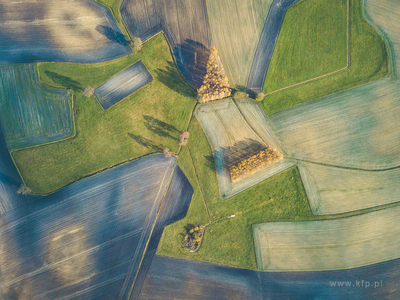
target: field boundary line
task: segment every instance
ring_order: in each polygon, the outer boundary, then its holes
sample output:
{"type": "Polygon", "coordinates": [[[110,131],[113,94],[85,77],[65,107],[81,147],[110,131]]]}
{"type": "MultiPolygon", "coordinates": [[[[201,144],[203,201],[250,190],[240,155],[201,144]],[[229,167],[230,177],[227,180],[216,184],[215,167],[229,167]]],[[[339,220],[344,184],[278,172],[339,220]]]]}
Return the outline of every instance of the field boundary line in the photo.
{"type": "MultiPolygon", "coordinates": [[[[130,299],[131,294],[133,290],[136,280],[147,250],[149,244],[155,227],[166,196],[172,181],[174,173],[175,173],[177,165],[177,159],[176,159],[173,166],[173,170],[172,171],[164,192],[158,208],[157,211],[154,221],[145,246],[137,269],[130,288],[127,295],[127,299],[130,299]]],[[[168,167],[164,175],[164,179],[168,171],[169,167],[168,167]]],[[[160,188],[161,189],[162,188],[162,184],[161,183],[160,188]]],[[[120,293],[120,300],[122,295],[120,293]]],[[[157,195],[156,198],[157,200],[157,195]]],[[[128,274],[127,277],[129,276],[128,274]]]]}
{"type": "Polygon", "coordinates": [[[206,203],[203,192],[201,186],[198,176],[198,174],[195,166],[193,160],[191,152],[189,146],[187,146],[189,152],[189,156],[191,161],[196,178],[196,179],[203,202],[209,221],[209,223],[205,225],[207,226],[212,223],[212,219],[210,214],[209,209],[206,203]]]}
{"type": "Polygon", "coordinates": [[[327,167],[331,167],[335,168],[351,170],[359,171],[372,172],[382,172],[389,171],[393,170],[400,169],[400,165],[395,166],[386,168],[376,169],[369,169],[352,167],[335,165],[326,163],[318,162],[302,159],[297,158],[293,157],[287,157],[287,159],[293,160],[296,162],[302,162],[319,165],[327,167]]]}
{"type": "Polygon", "coordinates": [[[388,61],[389,69],[389,73],[392,79],[397,79],[396,64],[396,59],[394,51],[392,42],[387,33],[378,25],[374,22],[368,14],[366,7],[366,3],[365,5],[366,0],[362,0],[361,2],[362,6],[362,14],[365,21],[378,32],[378,34],[383,40],[387,49],[389,58],[388,61]]]}
{"type": "MultiPolygon", "coordinates": [[[[333,75],[349,69],[350,65],[351,51],[350,39],[351,31],[350,10],[350,0],[347,0],[347,12],[348,10],[347,17],[347,63],[346,67],[334,71],[323,75],[306,80],[299,83],[294,84],[290,86],[279,89],[271,92],[265,95],[265,97],[285,90],[305,84],[333,75]]],[[[302,1],[295,3],[296,4],[300,3],[302,1]]]]}
{"type": "MultiPolygon", "coordinates": [[[[275,128],[274,129],[273,124],[266,119],[266,123],[271,127],[271,129],[278,140],[273,142],[275,142],[275,144],[279,145],[280,149],[277,149],[283,154],[287,155],[287,151],[285,148],[286,146],[283,141],[278,135],[275,128]]],[[[264,138],[259,135],[247,119],[245,115],[244,115],[237,102],[234,98],[233,101],[246,122],[255,134],[268,146],[270,146],[268,142],[264,138]]],[[[249,101],[253,101],[257,103],[259,106],[259,102],[255,100],[250,98],[249,101]]],[[[260,111],[265,114],[261,107],[258,108],[262,110],[260,111]]]]}
{"type": "MultiPolygon", "coordinates": [[[[189,132],[189,128],[192,120],[193,118],[193,116],[197,106],[199,104],[196,100],[196,102],[191,112],[188,123],[186,127],[186,131],[189,132]]],[[[180,153],[182,149],[183,145],[180,145],[179,148],[177,155],[179,156],[180,153]]]]}

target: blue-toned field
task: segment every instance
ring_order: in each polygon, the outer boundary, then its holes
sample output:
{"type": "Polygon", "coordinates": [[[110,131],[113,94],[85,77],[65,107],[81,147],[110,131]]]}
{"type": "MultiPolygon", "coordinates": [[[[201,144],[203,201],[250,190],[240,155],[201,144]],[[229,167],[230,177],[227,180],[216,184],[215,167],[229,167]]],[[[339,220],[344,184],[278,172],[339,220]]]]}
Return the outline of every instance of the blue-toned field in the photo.
{"type": "MultiPolygon", "coordinates": [[[[154,254],[164,226],[185,215],[193,190],[178,167],[174,173],[176,161],[174,157],[166,158],[162,155],[153,155],[124,165],[81,181],[47,197],[36,197],[34,201],[28,201],[17,210],[12,210],[0,216],[1,227],[0,232],[0,266],[2,282],[1,297],[5,299],[50,299],[70,297],[77,299],[116,299],[120,296],[130,294],[132,285],[140,268],[151,262],[153,255],[142,261],[142,256],[145,252],[154,254]]],[[[141,276],[146,276],[146,270],[141,276]]]]}
{"type": "Polygon", "coordinates": [[[198,88],[201,86],[203,77],[206,73],[206,65],[209,55],[209,51],[211,44],[206,5],[205,0],[172,0],[168,1],[156,0],[123,0],[121,6],[121,15],[131,35],[140,37],[143,41],[146,40],[158,32],[162,30],[167,38],[179,69],[183,76],[193,87],[198,88]]]}
{"type": "Polygon", "coordinates": [[[110,107],[148,83],[153,79],[151,75],[141,61],[138,62],[129,67],[116,75],[95,89],[94,94],[97,99],[105,110],[110,107]]]}
{"type": "Polygon", "coordinates": [[[300,0],[275,0],[271,5],[264,27],[261,33],[260,39],[255,54],[247,84],[247,88],[252,92],[258,93],[263,90],[264,83],[267,72],[275,46],[286,12],[290,6],[300,0]]]}
{"type": "Polygon", "coordinates": [[[33,65],[0,65],[0,120],[7,143],[8,149],[23,147],[62,139],[72,135],[74,131],[74,127],[71,96],[66,90],[59,90],[45,86],[39,82],[37,72],[33,65]]]}
{"type": "Polygon", "coordinates": [[[326,300],[349,299],[365,300],[374,299],[398,299],[400,295],[400,288],[398,284],[400,277],[398,270],[400,266],[400,259],[390,261],[369,266],[347,270],[316,272],[258,272],[212,264],[159,256],[155,256],[151,267],[143,287],[140,300],[188,299],[195,300],[241,300],[245,299],[260,300],[292,299],[299,300],[322,299],[326,300]]]}
{"type": "Polygon", "coordinates": [[[128,54],[132,52],[124,36],[121,32],[109,9],[91,0],[77,0],[73,1],[63,0],[48,0],[44,1],[30,0],[23,1],[13,0],[0,0],[0,63],[25,63],[41,61],[67,61],[85,63],[90,63],[108,60],[128,54]]]}

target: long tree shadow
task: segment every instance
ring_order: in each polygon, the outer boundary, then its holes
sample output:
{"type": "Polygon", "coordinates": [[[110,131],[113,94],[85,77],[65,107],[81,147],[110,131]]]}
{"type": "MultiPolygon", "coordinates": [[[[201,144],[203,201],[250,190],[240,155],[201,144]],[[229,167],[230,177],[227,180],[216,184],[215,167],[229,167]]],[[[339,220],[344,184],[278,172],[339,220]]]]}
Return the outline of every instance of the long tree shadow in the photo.
{"type": "Polygon", "coordinates": [[[223,167],[228,170],[232,166],[257,153],[268,147],[264,144],[252,139],[247,138],[244,140],[240,141],[229,147],[223,147],[215,151],[217,156],[221,155],[224,159],[223,163],[223,167]]]}
{"type": "Polygon", "coordinates": [[[188,84],[184,82],[183,78],[180,75],[173,62],[167,62],[168,65],[164,68],[158,68],[155,72],[155,76],[157,80],[158,80],[170,89],[186,97],[196,97],[196,92],[188,84]]]}
{"type": "Polygon", "coordinates": [[[145,121],[144,124],[147,129],[152,132],[158,135],[163,137],[167,137],[176,140],[178,140],[178,138],[172,135],[179,132],[175,126],[169,124],[157,119],[147,115],[144,115],[143,117],[145,121]]]}
{"type": "Polygon", "coordinates": [[[152,141],[139,135],[136,135],[132,133],[128,133],[128,136],[135,140],[137,143],[147,148],[151,149],[155,151],[162,151],[162,147],[159,145],[157,145],[152,141]]]}
{"type": "Polygon", "coordinates": [[[57,73],[49,71],[45,71],[45,73],[48,77],[52,79],[52,81],[62,86],[75,90],[81,90],[82,88],[81,84],[78,82],[74,80],[69,77],[61,75],[57,73]]]}
{"type": "Polygon", "coordinates": [[[174,47],[174,52],[177,62],[178,67],[181,72],[191,85],[197,89],[202,85],[203,79],[206,73],[206,67],[207,63],[210,53],[210,49],[201,43],[191,39],[187,39],[181,44],[179,44],[174,47]]]}
{"type": "Polygon", "coordinates": [[[110,40],[110,41],[115,42],[122,45],[122,46],[126,46],[129,44],[125,37],[122,33],[114,31],[112,28],[106,26],[100,25],[96,26],[96,28],[97,31],[102,34],[110,40]]]}

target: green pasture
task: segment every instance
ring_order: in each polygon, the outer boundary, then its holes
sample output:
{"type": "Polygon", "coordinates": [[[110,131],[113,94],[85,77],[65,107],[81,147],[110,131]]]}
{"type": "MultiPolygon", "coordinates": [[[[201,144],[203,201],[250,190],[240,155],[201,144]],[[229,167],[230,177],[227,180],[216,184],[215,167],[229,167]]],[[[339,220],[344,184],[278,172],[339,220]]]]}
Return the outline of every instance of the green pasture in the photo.
{"type": "MultiPolygon", "coordinates": [[[[275,93],[265,97],[261,104],[265,112],[269,114],[315,99],[319,98],[360,85],[380,79],[389,75],[388,53],[383,39],[366,21],[363,17],[361,0],[350,0],[350,65],[347,69],[329,76],[275,93]]],[[[299,37],[294,25],[304,19],[307,23],[307,28],[316,28],[312,34],[317,34],[319,30],[325,30],[319,17],[311,18],[308,10],[301,10],[312,4],[326,11],[320,15],[335,13],[336,9],[332,7],[337,1],[304,0],[296,5],[289,9],[285,18],[275,51],[272,58],[271,65],[274,71],[268,72],[264,89],[266,94],[274,89],[278,89],[283,79],[280,74],[287,74],[288,77],[293,75],[286,70],[292,70],[294,77],[291,82],[312,78],[333,70],[343,68],[346,64],[346,55],[340,55],[332,58],[335,67],[325,67],[325,57],[319,58],[321,62],[316,69],[312,67],[311,62],[306,60],[329,50],[337,44],[337,40],[324,40],[325,35],[321,34],[320,39],[315,41],[310,39],[307,32],[302,31],[299,37]],[[282,58],[279,52],[288,53],[293,47],[292,40],[303,41],[296,45],[296,52],[300,63],[311,66],[306,68],[300,67],[293,71],[291,64],[296,62],[288,59],[279,62],[282,58]],[[310,47],[310,44],[319,43],[323,50],[318,50],[310,47]],[[297,10],[296,16],[292,15],[291,9],[297,10]]],[[[336,24],[338,28],[344,28],[348,22],[340,13],[335,20],[343,20],[340,24],[336,24]]],[[[346,40],[345,33],[342,29],[341,33],[335,33],[331,36],[344,36],[338,41],[346,40]]],[[[345,52],[345,47],[341,46],[337,53],[345,52]]],[[[338,7],[345,9],[345,4],[338,7]]],[[[313,12],[318,14],[321,12],[313,12]]]]}
{"type": "Polygon", "coordinates": [[[349,212],[394,203],[400,201],[400,169],[396,169],[376,172],[346,169],[307,163],[301,163],[299,166],[301,176],[314,214],[318,215],[337,214],[349,212]]]}
{"type": "Polygon", "coordinates": [[[287,12],[277,41],[264,84],[264,92],[267,94],[276,90],[286,87],[345,68],[347,64],[348,0],[303,0],[294,4],[287,12]]]}
{"type": "Polygon", "coordinates": [[[245,87],[249,74],[257,46],[272,0],[261,0],[243,1],[241,0],[225,1],[206,0],[212,43],[217,49],[230,83],[232,87],[236,88],[245,87]]]}
{"type": "Polygon", "coordinates": [[[187,128],[190,116],[196,102],[194,91],[183,81],[174,65],[167,42],[161,33],[144,44],[143,50],[138,53],[111,61],[97,64],[49,63],[39,64],[41,80],[50,85],[74,89],[74,107],[76,127],[76,136],[71,139],[56,143],[25,149],[11,153],[25,183],[36,193],[45,194],[61,188],[77,180],[123,162],[156,152],[161,152],[164,147],[168,147],[172,152],[179,152],[179,131],[187,128]],[[153,77],[153,81],[109,109],[104,111],[94,96],[87,98],[80,93],[81,89],[88,85],[95,87],[138,60],[142,61],[153,77]]]}
{"type": "Polygon", "coordinates": [[[183,149],[179,157],[178,163],[189,179],[195,190],[193,199],[186,218],[165,228],[161,241],[158,248],[157,254],[215,263],[250,269],[257,269],[254,244],[252,234],[252,225],[256,223],[283,220],[308,220],[313,218],[297,169],[293,168],[262,182],[255,186],[227,200],[220,200],[214,162],[211,148],[203,131],[197,120],[193,119],[189,130],[191,137],[187,148],[183,149]],[[190,253],[182,247],[182,240],[187,226],[193,225],[203,225],[210,223],[206,207],[210,213],[211,222],[206,229],[205,235],[201,246],[198,252],[190,253]],[[226,218],[234,214],[234,218],[226,218]]]}
{"type": "Polygon", "coordinates": [[[352,217],[321,221],[303,222],[278,222],[254,225],[254,235],[257,252],[257,258],[259,269],[263,271],[314,271],[344,269],[354,268],[400,258],[400,225],[398,221],[400,216],[400,206],[399,206],[352,217]]]}

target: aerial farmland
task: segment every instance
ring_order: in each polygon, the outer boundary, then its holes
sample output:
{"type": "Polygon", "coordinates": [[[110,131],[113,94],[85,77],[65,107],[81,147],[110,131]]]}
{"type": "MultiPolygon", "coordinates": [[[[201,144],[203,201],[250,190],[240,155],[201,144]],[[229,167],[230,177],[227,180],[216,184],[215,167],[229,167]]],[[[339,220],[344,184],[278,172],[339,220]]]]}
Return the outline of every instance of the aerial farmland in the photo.
{"type": "Polygon", "coordinates": [[[400,96],[400,4],[397,0],[0,0],[0,300],[57,299],[230,299],[400,299],[400,96]]]}

